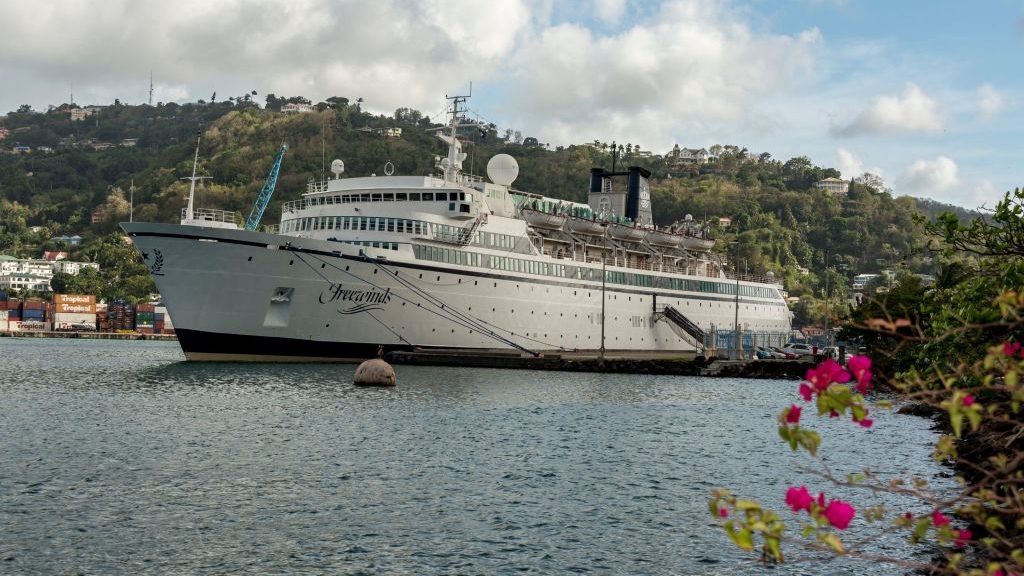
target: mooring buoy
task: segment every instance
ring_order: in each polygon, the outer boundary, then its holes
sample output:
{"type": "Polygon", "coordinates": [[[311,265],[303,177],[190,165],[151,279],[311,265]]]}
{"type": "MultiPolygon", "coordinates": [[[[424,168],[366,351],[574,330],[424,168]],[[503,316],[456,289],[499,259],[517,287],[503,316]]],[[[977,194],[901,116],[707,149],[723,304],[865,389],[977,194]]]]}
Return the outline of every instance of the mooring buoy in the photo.
{"type": "Polygon", "coordinates": [[[363,362],[356,369],[353,382],[355,385],[368,386],[394,386],[396,383],[396,377],[393,367],[383,359],[384,353],[383,345],[378,348],[377,357],[363,362]]]}

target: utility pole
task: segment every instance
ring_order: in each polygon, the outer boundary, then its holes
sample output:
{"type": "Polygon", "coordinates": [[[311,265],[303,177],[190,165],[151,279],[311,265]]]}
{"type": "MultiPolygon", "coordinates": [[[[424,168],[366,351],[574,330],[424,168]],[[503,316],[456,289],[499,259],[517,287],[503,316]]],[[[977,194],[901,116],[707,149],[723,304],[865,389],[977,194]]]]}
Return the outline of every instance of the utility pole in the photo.
{"type": "Polygon", "coordinates": [[[734,326],[734,336],[735,340],[734,351],[734,355],[733,359],[738,360],[741,358],[741,335],[738,321],[739,301],[739,288],[740,290],[738,267],[738,251],[739,241],[730,242],[734,247],[734,263],[733,263],[735,279],[735,303],[734,326]]]}
{"type": "Polygon", "coordinates": [[[605,355],[605,321],[606,299],[606,271],[607,249],[608,244],[607,239],[607,223],[602,236],[603,241],[602,260],[602,273],[601,296],[601,325],[599,359],[603,362],[605,355]]]}

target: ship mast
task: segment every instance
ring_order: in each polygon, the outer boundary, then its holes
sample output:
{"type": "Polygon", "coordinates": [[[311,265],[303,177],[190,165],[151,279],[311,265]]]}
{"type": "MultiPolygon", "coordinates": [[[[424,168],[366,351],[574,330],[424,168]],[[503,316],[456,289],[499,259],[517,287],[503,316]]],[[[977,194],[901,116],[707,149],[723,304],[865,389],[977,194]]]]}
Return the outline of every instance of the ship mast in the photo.
{"type": "Polygon", "coordinates": [[[183,177],[182,180],[190,180],[190,188],[187,205],[186,214],[182,221],[192,221],[194,218],[194,199],[195,185],[196,181],[212,177],[206,176],[197,176],[196,174],[201,136],[201,132],[197,132],[197,141],[194,159],[193,170],[191,177],[183,177]]]}
{"type": "Polygon", "coordinates": [[[470,83],[470,93],[466,95],[446,96],[452,103],[451,120],[446,134],[443,128],[437,128],[437,137],[448,145],[447,155],[437,164],[437,168],[442,170],[444,180],[448,182],[457,182],[462,169],[462,164],[467,155],[463,152],[461,143],[457,137],[457,131],[460,126],[459,119],[460,110],[459,105],[471,97],[472,86],[470,83]]]}

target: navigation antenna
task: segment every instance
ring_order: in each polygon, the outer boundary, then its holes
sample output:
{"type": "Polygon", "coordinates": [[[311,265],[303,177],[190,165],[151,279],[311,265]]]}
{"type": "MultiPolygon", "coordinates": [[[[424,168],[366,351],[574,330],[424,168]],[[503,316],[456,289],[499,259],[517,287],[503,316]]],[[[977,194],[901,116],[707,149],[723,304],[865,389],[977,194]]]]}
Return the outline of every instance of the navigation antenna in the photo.
{"type": "Polygon", "coordinates": [[[148,103],[151,107],[153,104],[153,95],[154,91],[153,86],[153,77],[152,70],[150,74],[149,93],[149,99],[148,103]]]}
{"type": "MultiPolygon", "coordinates": [[[[442,169],[444,181],[455,182],[462,169],[462,163],[467,157],[466,153],[462,152],[461,143],[457,137],[457,131],[459,127],[459,104],[465,102],[472,94],[472,83],[470,83],[469,94],[450,96],[446,95],[446,99],[452,101],[452,112],[448,135],[437,133],[438,137],[448,145],[448,154],[440,161],[436,167],[442,169]]],[[[437,130],[443,131],[443,128],[437,130]]]]}

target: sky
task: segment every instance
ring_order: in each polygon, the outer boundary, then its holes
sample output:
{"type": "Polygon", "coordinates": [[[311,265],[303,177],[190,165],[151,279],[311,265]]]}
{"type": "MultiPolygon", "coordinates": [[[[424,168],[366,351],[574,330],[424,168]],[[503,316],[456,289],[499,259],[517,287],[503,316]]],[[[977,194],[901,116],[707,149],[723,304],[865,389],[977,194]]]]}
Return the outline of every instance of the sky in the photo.
{"type": "Polygon", "coordinates": [[[0,115],[28,104],[37,112],[72,100],[80,105],[148,103],[152,76],[153,103],[219,99],[255,92],[261,104],[267,94],[305,97],[316,103],[332,96],[363,99],[363,110],[391,116],[397,108],[413,108],[439,121],[449,95],[473,93],[468,106],[480,119],[555,147],[596,141],[630,143],[659,155],[678,145],[689,149],[731,144],[782,162],[806,155],[815,165],[838,169],[845,180],[868,173],[879,176],[895,196],[906,195],[972,208],[991,207],[1024,182],[1024,1],[879,0],[177,0],[0,0],[0,115]]]}

